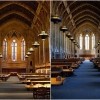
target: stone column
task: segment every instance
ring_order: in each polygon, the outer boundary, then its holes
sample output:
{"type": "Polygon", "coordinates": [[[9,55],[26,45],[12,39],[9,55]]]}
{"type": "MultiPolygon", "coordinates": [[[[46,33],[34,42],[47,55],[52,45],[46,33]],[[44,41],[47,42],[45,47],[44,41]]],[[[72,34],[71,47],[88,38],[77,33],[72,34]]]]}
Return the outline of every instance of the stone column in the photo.
{"type": "Polygon", "coordinates": [[[28,64],[29,62],[28,61],[29,57],[25,57],[26,63],[26,73],[30,72],[29,71],[28,68],[28,64]]]}
{"type": "Polygon", "coordinates": [[[60,35],[59,28],[59,24],[60,23],[56,24],[56,30],[55,28],[56,32],[55,36],[56,38],[56,58],[59,58],[60,56],[60,48],[59,50],[60,46],[60,35]]]}
{"type": "Polygon", "coordinates": [[[82,53],[86,52],[85,51],[85,35],[83,35],[83,52],[82,53]]]}
{"type": "Polygon", "coordinates": [[[55,24],[51,23],[51,47],[52,53],[51,51],[52,54],[52,58],[55,58],[55,24]]]}
{"type": "Polygon", "coordinates": [[[0,36],[0,53],[2,53],[2,40],[3,42],[2,38],[1,33],[0,36]]]}
{"type": "Polygon", "coordinates": [[[2,73],[2,54],[0,54],[0,73],[2,73]]]}
{"type": "MultiPolygon", "coordinates": [[[[32,54],[33,58],[32,56],[33,60],[32,58],[33,66],[32,65],[33,69],[33,73],[35,73],[36,63],[35,62],[36,58],[35,60],[36,56],[35,50],[37,49],[36,47],[32,54]]],[[[39,47],[40,47],[40,46],[39,45],[39,47]]]]}
{"type": "Polygon", "coordinates": [[[69,54],[69,46],[70,42],[69,44],[69,38],[67,36],[68,44],[67,42],[68,46],[68,56],[69,54]]]}
{"type": "Polygon", "coordinates": [[[63,54],[62,56],[63,52],[63,35],[61,31],[60,32],[60,58],[62,58],[63,54]]]}
{"type": "Polygon", "coordinates": [[[92,36],[93,35],[89,34],[89,46],[90,54],[92,51],[92,36]]]}
{"type": "Polygon", "coordinates": [[[67,56],[67,38],[65,33],[65,56],[67,56]]]}
{"type": "Polygon", "coordinates": [[[62,36],[61,38],[62,35],[60,30],[59,34],[60,32],[59,37],[60,35],[60,42],[59,40],[60,45],[60,49],[59,54],[60,52],[60,58],[62,58],[62,36]]]}
{"type": "Polygon", "coordinates": [[[66,57],[67,59],[68,51],[68,37],[66,35],[66,57]]]}
{"type": "Polygon", "coordinates": [[[57,47],[56,42],[57,37],[55,36],[57,35],[56,32],[56,23],[54,26],[54,42],[53,40],[54,46],[54,58],[56,58],[56,51],[57,47]]]}

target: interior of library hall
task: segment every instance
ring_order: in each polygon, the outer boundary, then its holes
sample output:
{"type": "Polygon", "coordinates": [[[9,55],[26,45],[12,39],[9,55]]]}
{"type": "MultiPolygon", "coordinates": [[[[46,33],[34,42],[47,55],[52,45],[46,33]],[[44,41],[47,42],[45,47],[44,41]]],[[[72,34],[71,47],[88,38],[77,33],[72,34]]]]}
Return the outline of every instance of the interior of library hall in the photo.
{"type": "Polygon", "coordinates": [[[100,1],[93,1],[89,0],[83,1],[78,0],[74,1],[75,0],[69,0],[57,1],[53,0],[52,2],[51,0],[51,98],[54,99],[100,99],[100,49],[100,1]]]}
{"type": "Polygon", "coordinates": [[[73,0],[30,0],[32,1],[24,0],[4,0],[0,2],[0,99],[3,100],[35,100],[35,99],[39,100],[44,99],[42,100],[67,99],[100,99],[100,34],[100,0],[91,1],[85,0],[87,1],[73,0]]]}
{"type": "Polygon", "coordinates": [[[17,0],[19,1],[10,0],[12,1],[0,1],[0,99],[7,99],[11,100],[16,99],[16,100],[21,99],[25,100],[42,99],[50,99],[50,86],[51,88],[50,81],[50,58],[49,47],[50,41],[49,37],[50,31],[50,21],[49,23],[50,17],[50,2],[48,1],[37,1],[39,0],[33,1],[23,1],[17,0]]]}

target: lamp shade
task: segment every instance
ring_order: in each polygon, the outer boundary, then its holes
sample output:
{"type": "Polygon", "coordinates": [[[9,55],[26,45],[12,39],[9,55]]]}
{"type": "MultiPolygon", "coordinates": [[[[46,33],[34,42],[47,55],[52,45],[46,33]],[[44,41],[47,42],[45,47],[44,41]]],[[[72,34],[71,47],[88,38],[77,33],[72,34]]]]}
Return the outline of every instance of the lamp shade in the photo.
{"type": "Polygon", "coordinates": [[[68,38],[72,36],[71,35],[69,31],[67,35],[66,33],[66,35],[68,38]]]}
{"type": "Polygon", "coordinates": [[[26,55],[25,54],[25,58],[28,58],[30,56],[26,55]]]}
{"type": "Polygon", "coordinates": [[[31,51],[30,53],[28,50],[27,55],[31,55],[31,51]]]}
{"type": "Polygon", "coordinates": [[[60,21],[61,23],[61,18],[56,14],[55,16],[51,16],[51,21],[55,24],[59,23],[60,21]]]}
{"type": "Polygon", "coordinates": [[[72,37],[70,37],[70,40],[73,41],[75,39],[72,37]]]}
{"type": "Polygon", "coordinates": [[[39,37],[43,40],[45,40],[48,36],[47,32],[46,34],[45,31],[42,31],[39,35],[39,37]]]}
{"type": "Polygon", "coordinates": [[[74,44],[77,45],[76,41],[74,44]]]}
{"type": "Polygon", "coordinates": [[[36,47],[35,48],[39,46],[40,45],[36,40],[33,44],[32,42],[32,46],[36,47]]]}
{"type": "Polygon", "coordinates": [[[35,50],[32,48],[33,47],[29,48],[29,52],[33,52],[35,50]]]}
{"type": "Polygon", "coordinates": [[[73,44],[74,43],[77,41],[73,40],[73,44]]]}
{"type": "Polygon", "coordinates": [[[3,57],[1,53],[0,56],[1,59],[3,57]]]}
{"type": "Polygon", "coordinates": [[[65,26],[64,26],[60,28],[60,31],[64,32],[68,31],[68,28],[65,26]]]}

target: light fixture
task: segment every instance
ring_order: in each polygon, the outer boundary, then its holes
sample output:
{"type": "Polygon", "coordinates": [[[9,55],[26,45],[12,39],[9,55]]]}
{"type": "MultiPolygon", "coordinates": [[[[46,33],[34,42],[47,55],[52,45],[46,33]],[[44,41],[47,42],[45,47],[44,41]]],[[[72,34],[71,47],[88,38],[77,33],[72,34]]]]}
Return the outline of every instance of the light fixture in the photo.
{"type": "Polygon", "coordinates": [[[29,51],[25,54],[30,55],[31,55],[31,51],[30,53],[29,51]]]}
{"type": "Polygon", "coordinates": [[[67,32],[69,33],[65,35],[69,38],[71,37],[71,36],[70,32],[67,32]]]}
{"type": "Polygon", "coordinates": [[[32,46],[34,46],[36,48],[41,45],[36,41],[33,43],[32,42],[32,46]]]}
{"type": "Polygon", "coordinates": [[[73,40],[73,44],[74,43],[77,41],[73,40]]]}
{"type": "Polygon", "coordinates": [[[25,58],[28,58],[30,56],[26,55],[25,54],[25,58]]]}
{"type": "Polygon", "coordinates": [[[45,31],[42,31],[39,35],[39,37],[43,40],[45,40],[48,36],[47,32],[46,34],[45,31]]]}
{"type": "Polygon", "coordinates": [[[60,31],[64,32],[63,33],[69,30],[68,29],[66,26],[64,26],[60,28],[60,31]]]}
{"type": "Polygon", "coordinates": [[[31,46],[29,49],[29,52],[33,52],[34,50],[31,46]]]}
{"type": "Polygon", "coordinates": [[[56,14],[55,16],[51,16],[51,21],[55,24],[59,23],[60,21],[61,23],[61,18],[56,14]]]}
{"type": "Polygon", "coordinates": [[[76,41],[74,44],[77,45],[76,41]]]}
{"type": "Polygon", "coordinates": [[[70,39],[72,41],[75,39],[71,36],[70,39]]]}
{"type": "Polygon", "coordinates": [[[1,59],[3,57],[1,53],[0,56],[1,59]]]}

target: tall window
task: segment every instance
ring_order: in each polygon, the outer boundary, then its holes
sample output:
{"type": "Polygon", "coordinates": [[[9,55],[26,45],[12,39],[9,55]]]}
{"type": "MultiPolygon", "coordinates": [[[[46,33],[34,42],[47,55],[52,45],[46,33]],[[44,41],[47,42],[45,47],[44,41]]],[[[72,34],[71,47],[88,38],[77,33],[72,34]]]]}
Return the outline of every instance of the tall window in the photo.
{"type": "Polygon", "coordinates": [[[95,44],[95,35],[93,33],[92,38],[92,50],[94,48],[95,44]]]}
{"type": "Polygon", "coordinates": [[[12,43],[12,61],[16,61],[17,59],[17,44],[16,40],[13,40],[12,43]]]}
{"type": "Polygon", "coordinates": [[[8,40],[4,39],[3,44],[3,59],[6,60],[7,56],[7,41],[8,40]]]}
{"type": "Polygon", "coordinates": [[[21,46],[21,59],[24,60],[25,60],[25,41],[26,40],[22,39],[21,46]]]}
{"type": "Polygon", "coordinates": [[[82,45],[83,47],[82,42],[83,38],[81,33],[79,39],[80,46],[80,49],[82,49],[82,45]]]}
{"type": "Polygon", "coordinates": [[[89,50],[89,38],[88,34],[86,34],[85,39],[85,49],[88,50],[89,50]]]}

